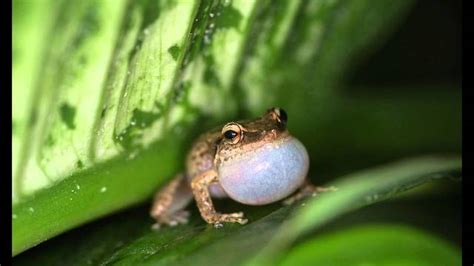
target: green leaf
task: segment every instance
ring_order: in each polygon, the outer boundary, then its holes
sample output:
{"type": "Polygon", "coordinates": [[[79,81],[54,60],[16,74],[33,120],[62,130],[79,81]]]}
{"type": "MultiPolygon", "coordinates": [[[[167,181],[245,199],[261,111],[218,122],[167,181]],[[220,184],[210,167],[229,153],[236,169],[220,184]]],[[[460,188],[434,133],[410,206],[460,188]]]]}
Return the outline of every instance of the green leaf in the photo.
{"type": "Polygon", "coordinates": [[[459,171],[455,174],[460,176],[461,162],[459,158],[444,159],[440,158],[431,158],[427,157],[414,160],[409,160],[396,163],[392,165],[369,170],[350,175],[350,177],[344,178],[333,184],[338,188],[338,193],[325,193],[320,196],[318,200],[312,201],[293,217],[285,222],[280,230],[271,241],[253,262],[258,265],[264,263],[276,260],[280,250],[284,250],[300,236],[331,221],[340,215],[369,204],[392,197],[399,192],[415,187],[428,181],[442,177],[446,175],[450,175],[449,171],[459,171]]]}
{"type": "Polygon", "coordinates": [[[72,227],[79,225],[93,217],[99,217],[112,211],[120,209],[124,206],[136,203],[149,197],[155,190],[156,184],[161,180],[152,178],[158,173],[165,175],[172,175],[178,155],[172,142],[157,144],[144,151],[139,159],[130,159],[128,155],[120,157],[73,175],[66,180],[58,183],[48,189],[40,191],[30,198],[15,205],[13,211],[12,223],[13,229],[13,248],[14,254],[45,240],[72,227]],[[159,156],[160,151],[167,152],[167,157],[159,156]],[[162,163],[157,165],[157,160],[162,163]],[[135,193],[139,191],[143,194],[135,193]]]}
{"type": "MultiPolygon", "coordinates": [[[[252,207],[240,205],[218,205],[219,210],[233,211],[243,210],[251,222],[244,226],[231,224],[218,229],[204,223],[198,213],[194,210],[190,224],[174,227],[165,227],[153,232],[150,227],[153,222],[147,215],[147,208],[140,208],[122,215],[110,218],[106,221],[76,231],[45,244],[18,257],[17,263],[27,265],[32,262],[50,265],[81,265],[86,263],[97,265],[211,265],[217,262],[227,265],[240,265],[244,263],[259,265],[270,265],[284,258],[287,251],[295,239],[307,234],[310,229],[314,231],[324,224],[335,220],[348,211],[375,203],[382,200],[396,197],[405,191],[441,178],[452,177],[459,177],[461,167],[459,158],[446,158],[426,157],[402,161],[351,174],[334,183],[338,188],[338,192],[327,192],[294,206],[281,207],[277,204],[260,207],[252,207]]],[[[445,253],[450,254],[449,248],[445,253]]]]}
{"type": "Polygon", "coordinates": [[[301,244],[290,250],[283,260],[279,265],[414,265],[427,265],[461,265],[461,254],[459,249],[444,241],[430,234],[407,226],[386,224],[377,224],[375,225],[365,225],[317,236],[312,239],[301,244]]]}

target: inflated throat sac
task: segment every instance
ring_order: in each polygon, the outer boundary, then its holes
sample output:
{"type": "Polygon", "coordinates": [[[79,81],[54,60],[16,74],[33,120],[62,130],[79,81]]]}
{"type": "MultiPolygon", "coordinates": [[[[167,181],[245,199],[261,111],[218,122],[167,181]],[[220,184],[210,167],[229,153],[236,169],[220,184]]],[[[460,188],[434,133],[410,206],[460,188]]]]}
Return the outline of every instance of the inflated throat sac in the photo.
{"type": "Polygon", "coordinates": [[[271,203],[282,199],[288,196],[298,189],[305,180],[309,167],[309,158],[306,150],[299,140],[292,137],[288,137],[273,143],[268,143],[257,149],[240,155],[230,160],[223,162],[218,169],[220,184],[229,197],[244,204],[253,205],[261,205],[271,203]]]}

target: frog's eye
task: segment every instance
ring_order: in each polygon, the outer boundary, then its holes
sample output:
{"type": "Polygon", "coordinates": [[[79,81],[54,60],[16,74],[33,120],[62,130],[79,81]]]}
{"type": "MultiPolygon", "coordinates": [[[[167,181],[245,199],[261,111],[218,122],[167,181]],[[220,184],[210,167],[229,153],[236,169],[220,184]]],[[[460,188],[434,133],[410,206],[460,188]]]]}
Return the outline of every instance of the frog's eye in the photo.
{"type": "Polygon", "coordinates": [[[239,124],[235,123],[232,122],[225,125],[222,130],[222,134],[225,140],[227,140],[229,143],[234,144],[238,143],[242,138],[242,132],[243,132],[242,128],[239,124]]]}
{"type": "Polygon", "coordinates": [[[288,118],[287,114],[285,110],[280,108],[276,108],[275,111],[277,114],[279,122],[285,125],[286,125],[288,118]]]}
{"type": "Polygon", "coordinates": [[[281,108],[272,108],[268,111],[272,118],[273,119],[284,126],[286,125],[288,118],[286,111],[281,108]]]}
{"type": "Polygon", "coordinates": [[[224,136],[225,138],[230,140],[234,138],[238,135],[238,133],[232,130],[226,130],[228,131],[224,132],[224,136]]]}

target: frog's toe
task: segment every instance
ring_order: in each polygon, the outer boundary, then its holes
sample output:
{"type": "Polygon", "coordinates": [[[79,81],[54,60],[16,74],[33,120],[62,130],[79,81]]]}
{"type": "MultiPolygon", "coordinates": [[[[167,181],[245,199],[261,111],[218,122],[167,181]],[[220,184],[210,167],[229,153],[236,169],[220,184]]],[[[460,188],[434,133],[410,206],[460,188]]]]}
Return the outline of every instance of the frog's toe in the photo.
{"type": "Polygon", "coordinates": [[[310,184],[306,184],[306,185],[302,187],[299,191],[285,200],[283,201],[283,205],[291,205],[295,203],[295,202],[307,197],[314,197],[324,192],[334,192],[338,190],[338,188],[333,186],[329,187],[317,187],[310,184]]]}
{"type": "Polygon", "coordinates": [[[338,191],[338,188],[334,186],[329,186],[331,187],[316,187],[313,189],[313,193],[332,192],[338,191]]]}
{"type": "Polygon", "coordinates": [[[244,213],[242,212],[235,212],[237,213],[223,214],[228,217],[238,218],[242,218],[244,217],[244,213]]]}
{"type": "Polygon", "coordinates": [[[180,224],[184,224],[188,223],[189,213],[189,212],[185,210],[181,210],[174,213],[169,217],[168,218],[166,222],[169,226],[176,226],[180,224]]]}
{"type": "Polygon", "coordinates": [[[238,223],[242,225],[246,224],[248,221],[249,220],[245,218],[241,218],[227,217],[227,218],[220,221],[214,223],[215,227],[218,228],[222,227],[222,222],[229,223],[238,223]]]}
{"type": "Polygon", "coordinates": [[[291,197],[287,199],[282,202],[283,205],[285,206],[292,205],[297,199],[295,197],[291,197]]]}
{"type": "Polygon", "coordinates": [[[244,216],[243,212],[236,212],[238,213],[222,214],[219,220],[222,222],[238,223],[244,225],[242,224],[246,224],[248,221],[248,219],[244,218],[244,216]]]}
{"type": "Polygon", "coordinates": [[[172,219],[173,220],[174,220],[179,224],[186,224],[188,222],[190,214],[189,211],[184,210],[180,210],[173,214],[172,219]]]}
{"type": "Polygon", "coordinates": [[[157,221],[152,227],[152,229],[158,229],[163,225],[167,225],[171,227],[176,226],[180,224],[184,224],[188,223],[189,213],[190,212],[185,210],[181,210],[174,213],[165,215],[161,215],[155,218],[157,221]]]}
{"type": "Polygon", "coordinates": [[[243,225],[247,223],[248,223],[248,219],[244,218],[239,218],[234,221],[242,225],[243,225]]]}

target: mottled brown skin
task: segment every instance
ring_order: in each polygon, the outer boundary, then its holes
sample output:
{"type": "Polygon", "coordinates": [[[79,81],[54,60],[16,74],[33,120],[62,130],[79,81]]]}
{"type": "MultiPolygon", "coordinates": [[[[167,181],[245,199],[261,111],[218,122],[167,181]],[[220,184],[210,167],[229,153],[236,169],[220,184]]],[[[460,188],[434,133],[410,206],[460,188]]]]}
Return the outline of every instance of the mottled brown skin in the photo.
{"type": "MultiPolygon", "coordinates": [[[[217,170],[222,161],[231,160],[245,151],[250,151],[264,144],[289,136],[286,126],[286,116],[281,118],[279,108],[271,108],[262,117],[251,121],[232,122],[203,134],[197,139],[187,156],[185,176],[179,175],[157,193],[150,214],[157,222],[156,227],[162,224],[174,225],[187,222],[187,212],[182,210],[189,202],[193,195],[202,217],[207,223],[216,224],[227,222],[244,224],[248,221],[243,216],[242,212],[226,214],[219,213],[215,209],[211,197],[226,197],[225,192],[219,184],[217,170]],[[231,139],[226,138],[223,133],[229,130],[240,133],[231,139]]],[[[305,196],[324,191],[329,189],[315,187],[307,180],[299,191],[285,201],[286,205],[305,196]]]]}

